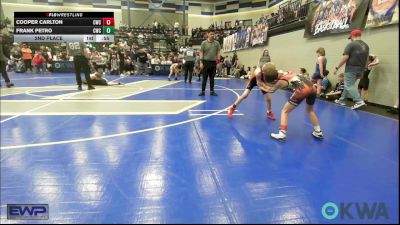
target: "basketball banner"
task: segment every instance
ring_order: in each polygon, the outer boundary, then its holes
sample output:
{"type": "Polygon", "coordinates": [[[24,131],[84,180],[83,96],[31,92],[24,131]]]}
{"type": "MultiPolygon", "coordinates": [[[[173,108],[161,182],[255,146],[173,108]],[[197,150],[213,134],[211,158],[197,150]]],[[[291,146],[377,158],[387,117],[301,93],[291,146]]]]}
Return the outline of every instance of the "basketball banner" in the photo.
{"type": "Polygon", "coordinates": [[[399,1],[397,0],[372,0],[370,4],[370,5],[366,26],[366,28],[378,27],[398,23],[399,13],[398,5],[399,1]]]}
{"type": "Polygon", "coordinates": [[[224,52],[228,52],[243,49],[248,48],[252,46],[252,28],[250,25],[248,28],[240,30],[234,34],[228,36],[223,39],[223,50],[224,52]]]}
{"type": "Polygon", "coordinates": [[[308,38],[318,37],[323,36],[327,36],[332,34],[339,33],[348,32],[354,29],[361,29],[365,18],[366,12],[368,8],[370,0],[320,0],[319,2],[314,4],[313,8],[310,10],[306,24],[304,36],[308,38]]]}

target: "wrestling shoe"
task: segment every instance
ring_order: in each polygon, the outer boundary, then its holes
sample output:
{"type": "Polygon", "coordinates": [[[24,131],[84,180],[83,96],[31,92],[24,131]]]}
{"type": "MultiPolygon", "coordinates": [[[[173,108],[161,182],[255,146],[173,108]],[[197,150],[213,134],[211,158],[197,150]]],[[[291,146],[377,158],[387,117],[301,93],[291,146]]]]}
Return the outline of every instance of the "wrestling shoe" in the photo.
{"type": "Polygon", "coordinates": [[[235,110],[235,108],[231,107],[230,108],[228,111],[228,117],[231,118],[232,117],[235,110]]]}
{"type": "Polygon", "coordinates": [[[276,119],[275,115],[271,112],[268,112],[267,114],[267,118],[272,120],[276,120],[276,119]]]}
{"type": "Polygon", "coordinates": [[[317,131],[314,130],[312,133],[313,136],[318,139],[322,140],[323,139],[323,135],[322,131],[317,132],[317,131]]]}
{"type": "Polygon", "coordinates": [[[280,129],[279,133],[271,133],[271,137],[277,140],[282,141],[286,141],[286,132],[281,130],[280,129]]]}
{"type": "Polygon", "coordinates": [[[213,91],[209,93],[211,94],[209,95],[214,96],[219,96],[213,91]]]}

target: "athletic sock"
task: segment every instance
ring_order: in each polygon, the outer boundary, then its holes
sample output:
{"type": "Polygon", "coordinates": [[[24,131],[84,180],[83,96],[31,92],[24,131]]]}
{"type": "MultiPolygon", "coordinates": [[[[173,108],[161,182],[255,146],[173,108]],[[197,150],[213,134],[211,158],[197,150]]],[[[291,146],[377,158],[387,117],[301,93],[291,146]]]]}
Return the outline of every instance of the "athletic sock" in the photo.
{"type": "Polygon", "coordinates": [[[287,125],[280,125],[279,130],[280,131],[284,133],[286,133],[287,129],[287,125]]]}
{"type": "Polygon", "coordinates": [[[317,132],[321,132],[320,126],[318,125],[319,126],[314,126],[314,130],[317,132]]]}

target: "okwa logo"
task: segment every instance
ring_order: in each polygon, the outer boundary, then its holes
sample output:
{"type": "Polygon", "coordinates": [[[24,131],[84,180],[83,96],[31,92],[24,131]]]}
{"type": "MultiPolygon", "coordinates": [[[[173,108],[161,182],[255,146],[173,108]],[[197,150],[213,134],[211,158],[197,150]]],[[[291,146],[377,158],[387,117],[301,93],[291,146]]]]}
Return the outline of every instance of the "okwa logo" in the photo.
{"type": "Polygon", "coordinates": [[[331,220],[335,219],[339,216],[341,220],[347,219],[351,220],[355,218],[372,220],[383,219],[389,219],[388,212],[385,203],[379,202],[380,203],[375,202],[371,204],[365,202],[361,203],[358,202],[340,203],[339,206],[332,202],[328,202],[323,205],[322,210],[322,214],[325,219],[331,220]]]}

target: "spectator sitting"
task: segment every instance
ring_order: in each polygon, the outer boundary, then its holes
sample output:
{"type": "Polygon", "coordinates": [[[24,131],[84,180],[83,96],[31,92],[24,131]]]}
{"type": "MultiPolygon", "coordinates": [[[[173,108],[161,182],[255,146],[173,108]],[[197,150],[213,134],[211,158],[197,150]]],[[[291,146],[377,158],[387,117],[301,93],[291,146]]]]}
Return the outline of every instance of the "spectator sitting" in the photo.
{"type": "Polygon", "coordinates": [[[254,65],[252,69],[251,74],[253,74],[257,68],[257,65],[254,65]]]}
{"type": "Polygon", "coordinates": [[[339,82],[338,82],[333,90],[325,95],[326,99],[332,100],[339,99],[343,92],[344,88],[344,73],[340,73],[338,77],[339,78],[339,82]]]}
{"type": "Polygon", "coordinates": [[[126,55],[124,55],[124,71],[126,71],[126,75],[132,75],[134,72],[134,67],[131,60],[130,56],[126,55]]]}
{"type": "Polygon", "coordinates": [[[58,57],[59,61],[68,61],[69,60],[66,52],[60,52],[58,57]]]}
{"type": "Polygon", "coordinates": [[[116,55],[112,55],[111,60],[111,74],[114,75],[118,75],[119,73],[119,60],[116,55]]]}
{"type": "Polygon", "coordinates": [[[94,58],[95,63],[95,67],[96,71],[98,71],[102,73],[105,71],[106,65],[106,61],[102,54],[97,54],[94,58]],[[101,69],[101,71],[98,70],[101,69]]]}
{"type": "Polygon", "coordinates": [[[305,68],[300,68],[299,75],[308,79],[309,80],[310,80],[310,76],[307,72],[305,68]]]}
{"type": "Polygon", "coordinates": [[[161,64],[166,65],[172,65],[172,61],[170,58],[168,59],[163,60],[165,61],[161,61],[161,64]]]}
{"type": "Polygon", "coordinates": [[[17,73],[22,73],[26,72],[26,68],[22,57],[22,53],[18,51],[14,51],[14,53],[10,56],[11,60],[11,66],[10,67],[15,69],[14,71],[17,73]]]}
{"type": "Polygon", "coordinates": [[[325,76],[322,80],[322,84],[321,91],[322,94],[326,94],[325,93],[331,86],[331,84],[328,78],[326,77],[325,76]]]}
{"type": "Polygon", "coordinates": [[[245,70],[246,74],[241,76],[240,79],[249,79],[250,74],[251,76],[252,70],[251,72],[251,67],[247,67],[247,71],[246,72],[245,70]]]}
{"type": "Polygon", "coordinates": [[[159,57],[160,56],[156,56],[151,59],[151,64],[161,64],[161,61],[159,57]]]}
{"type": "Polygon", "coordinates": [[[18,63],[21,61],[22,61],[22,56],[21,52],[20,52],[16,50],[10,55],[10,61],[9,59],[8,67],[7,71],[15,71],[18,63]]]}
{"type": "Polygon", "coordinates": [[[42,72],[46,72],[46,60],[44,56],[43,56],[41,51],[37,51],[33,59],[33,63],[36,70],[36,73],[42,72]]]}
{"type": "Polygon", "coordinates": [[[234,77],[239,78],[242,76],[247,74],[247,73],[244,68],[244,66],[241,66],[240,69],[236,70],[234,74],[234,77]]]}

